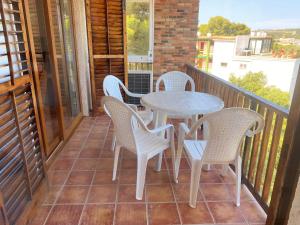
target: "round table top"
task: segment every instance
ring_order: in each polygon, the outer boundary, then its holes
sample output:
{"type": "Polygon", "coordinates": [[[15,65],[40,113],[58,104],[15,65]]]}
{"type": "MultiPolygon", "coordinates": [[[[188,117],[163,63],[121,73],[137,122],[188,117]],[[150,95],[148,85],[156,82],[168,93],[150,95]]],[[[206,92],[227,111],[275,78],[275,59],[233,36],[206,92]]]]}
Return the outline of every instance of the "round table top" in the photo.
{"type": "Polygon", "coordinates": [[[151,109],[155,111],[161,111],[171,115],[186,116],[191,116],[199,114],[206,114],[217,111],[221,110],[224,106],[224,102],[219,98],[215,96],[208,94],[199,92],[181,91],[164,91],[162,92],[154,92],[144,95],[141,99],[141,103],[142,105],[151,109]]]}

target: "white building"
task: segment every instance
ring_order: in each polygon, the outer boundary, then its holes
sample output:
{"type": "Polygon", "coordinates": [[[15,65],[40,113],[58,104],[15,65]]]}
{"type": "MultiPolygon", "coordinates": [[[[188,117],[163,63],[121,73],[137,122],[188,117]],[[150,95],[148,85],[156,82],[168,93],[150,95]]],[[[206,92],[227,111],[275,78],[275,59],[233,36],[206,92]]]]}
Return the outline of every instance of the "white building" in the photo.
{"type": "Polygon", "coordinates": [[[292,94],[294,90],[295,82],[298,72],[300,64],[300,58],[296,59],[286,59],[273,57],[270,53],[271,43],[271,39],[265,37],[255,38],[248,36],[240,36],[230,39],[215,39],[214,42],[213,55],[212,68],[211,70],[212,74],[216,75],[228,81],[230,75],[234,74],[237,76],[243,76],[249,72],[263,72],[267,77],[268,81],[268,85],[273,85],[280,88],[281,90],[290,92],[292,94]]]}

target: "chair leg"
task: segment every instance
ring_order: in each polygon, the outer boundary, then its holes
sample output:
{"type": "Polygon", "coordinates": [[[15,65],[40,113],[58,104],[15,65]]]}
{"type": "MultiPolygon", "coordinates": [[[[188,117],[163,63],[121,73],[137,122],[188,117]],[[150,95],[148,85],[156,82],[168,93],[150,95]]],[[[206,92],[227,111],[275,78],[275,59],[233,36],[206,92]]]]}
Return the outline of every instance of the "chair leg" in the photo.
{"type": "Polygon", "coordinates": [[[227,174],[228,172],[228,164],[224,164],[223,166],[222,164],[222,169],[221,174],[224,178],[227,174]]]}
{"type": "Polygon", "coordinates": [[[112,140],[112,144],[111,149],[113,152],[116,146],[116,138],[115,134],[113,134],[112,140]]]}
{"type": "Polygon", "coordinates": [[[163,156],[163,152],[161,153],[160,153],[156,156],[157,160],[156,158],[157,162],[156,160],[155,171],[159,172],[160,170],[161,172],[161,168],[163,156]]]}
{"type": "Polygon", "coordinates": [[[174,133],[170,134],[172,135],[171,140],[171,146],[172,160],[173,176],[174,182],[177,183],[178,183],[177,176],[178,178],[178,174],[176,170],[177,169],[176,166],[176,155],[175,148],[174,137],[174,133]]]}
{"type": "Polygon", "coordinates": [[[241,185],[241,167],[242,161],[241,163],[241,158],[242,157],[238,156],[235,163],[236,177],[236,206],[239,207],[240,205],[240,201],[241,185]]]}
{"type": "Polygon", "coordinates": [[[201,173],[202,162],[200,161],[194,161],[193,159],[192,164],[191,174],[190,189],[190,196],[189,203],[190,207],[195,208],[196,208],[197,196],[199,188],[200,177],[201,173]]]}
{"type": "Polygon", "coordinates": [[[189,126],[189,118],[185,118],[184,121],[184,122],[187,126],[188,128],[189,126]]]}
{"type": "Polygon", "coordinates": [[[115,181],[116,179],[117,170],[118,164],[119,155],[121,147],[122,146],[116,145],[115,149],[114,160],[113,172],[113,176],[112,180],[115,181]]]}
{"type": "Polygon", "coordinates": [[[137,173],[136,190],[136,198],[137,200],[141,200],[143,199],[143,195],[145,180],[147,166],[148,160],[146,156],[144,155],[139,155],[137,158],[138,162],[137,163],[137,173]]]}

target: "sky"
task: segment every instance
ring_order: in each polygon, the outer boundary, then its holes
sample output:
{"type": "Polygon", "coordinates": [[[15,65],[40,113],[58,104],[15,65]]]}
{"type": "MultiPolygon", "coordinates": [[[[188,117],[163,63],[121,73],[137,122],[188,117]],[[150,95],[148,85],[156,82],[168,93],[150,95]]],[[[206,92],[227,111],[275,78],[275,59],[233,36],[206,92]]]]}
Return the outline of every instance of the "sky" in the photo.
{"type": "Polygon", "coordinates": [[[234,22],[244,23],[252,29],[272,29],[295,28],[300,28],[300,0],[200,0],[199,22],[200,24],[207,23],[210,17],[217,16],[222,16],[234,22]]]}

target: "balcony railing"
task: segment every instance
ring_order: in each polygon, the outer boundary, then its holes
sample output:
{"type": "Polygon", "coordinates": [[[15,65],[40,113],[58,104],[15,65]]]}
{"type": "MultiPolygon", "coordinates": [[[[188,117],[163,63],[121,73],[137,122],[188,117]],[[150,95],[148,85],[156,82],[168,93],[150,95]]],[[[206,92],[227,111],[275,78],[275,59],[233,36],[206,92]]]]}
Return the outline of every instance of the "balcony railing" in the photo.
{"type": "Polygon", "coordinates": [[[281,154],[284,132],[285,134],[286,123],[289,112],[288,110],[239,87],[215,76],[197,69],[190,65],[186,65],[186,73],[190,75],[195,81],[197,91],[208,93],[219,97],[224,100],[225,107],[240,107],[252,109],[265,117],[265,126],[262,133],[252,138],[247,137],[244,141],[241,150],[241,154],[243,161],[243,174],[242,178],[243,182],[249,189],[265,211],[268,212],[268,208],[270,203],[279,160],[281,154]]]}

